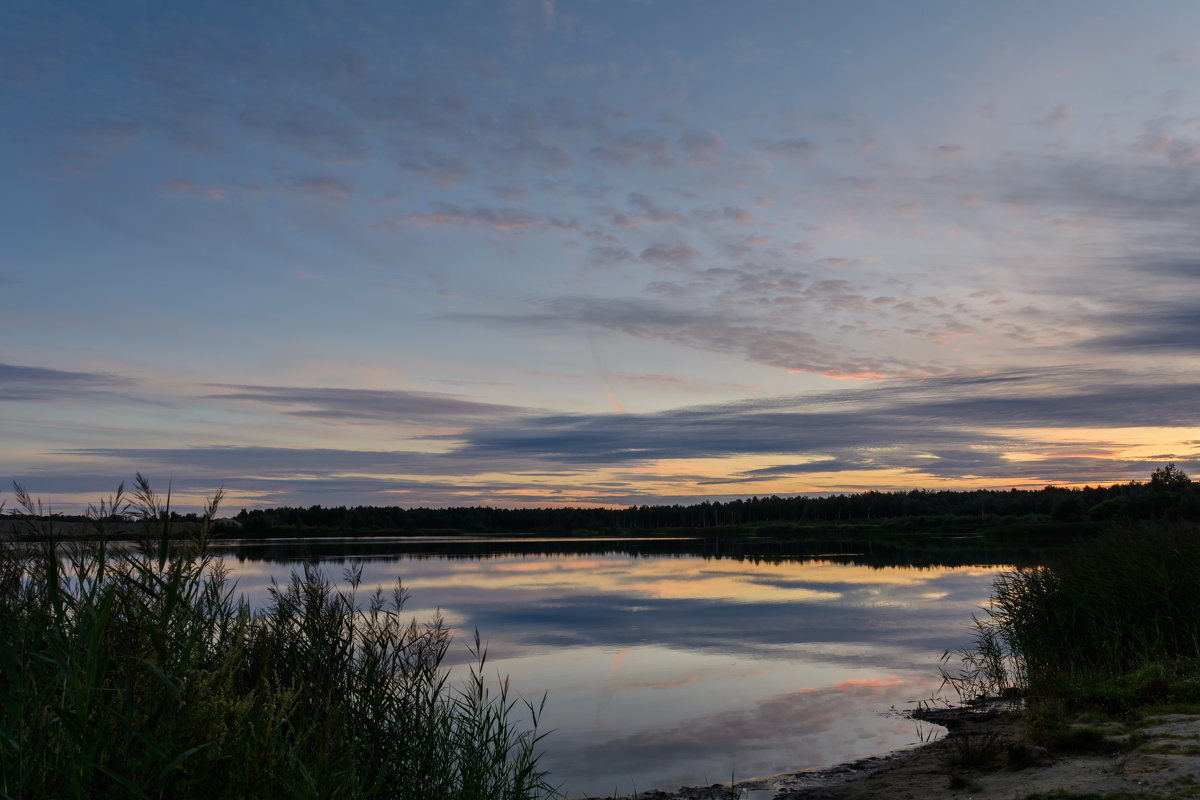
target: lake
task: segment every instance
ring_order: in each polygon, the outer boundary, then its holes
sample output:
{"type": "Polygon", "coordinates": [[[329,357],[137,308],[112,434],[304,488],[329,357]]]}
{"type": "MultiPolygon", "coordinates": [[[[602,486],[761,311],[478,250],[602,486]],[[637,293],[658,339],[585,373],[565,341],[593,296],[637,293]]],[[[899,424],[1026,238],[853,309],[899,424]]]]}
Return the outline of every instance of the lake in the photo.
{"type": "Polygon", "coordinates": [[[512,689],[534,701],[549,693],[539,731],[548,731],[542,765],[568,796],[598,796],[709,783],[824,766],[917,743],[932,731],[896,713],[934,695],[940,683],[936,668],[942,652],[969,643],[971,614],[987,601],[994,576],[1003,566],[971,565],[916,566],[891,564],[874,553],[810,553],[782,543],[752,546],[697,539],[583,540],[406,537],[383,539],[262,540],[223,544],[219,550],[239,588],[253,604],[264,605],[272,576],[281,582],[305,563],[316,563],[333,579],[349,565],[362,565],[364,589],[391,588],[398,577],[413,594],[406,610],[422,620],[439,611],[455,632],[452,660],[461,665],[469,659],[465,646],[477,628],[488,643],[488,675],[509,675],[512,689]]]}

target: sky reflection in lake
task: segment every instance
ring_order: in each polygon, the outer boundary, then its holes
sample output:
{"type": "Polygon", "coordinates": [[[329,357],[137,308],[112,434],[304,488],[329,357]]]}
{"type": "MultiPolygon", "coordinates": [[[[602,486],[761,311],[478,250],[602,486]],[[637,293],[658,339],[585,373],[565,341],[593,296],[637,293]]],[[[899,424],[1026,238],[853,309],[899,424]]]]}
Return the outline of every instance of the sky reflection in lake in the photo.
{"type": "MultiPolygon", "coordinates": [[[[344,557],[320,564],[335,579],[349,563],[362,564],[364,587],[391,587],[399,577],[413,593],[408,610],[422,619],[439,609],[456,632],[455,664],[468,659],[463,644],[477,627],[488,642],[490,674],[510,675],[512,688],[531,699],[549,693],[541,729],[552,730],[543,764],[570,795],[597,795],[727,780],[733,770],[742,777],[827,765],[917,742],[914,722],[882,713],[931,696],[937,688],[936,661],[943,650],[966,644],[971,613],[986,601],[996,567],[873,567],[826,559],[789,558],[762,562],[683,555],[650,557],[621,552],[440,558],[400,553],[355,557],[349,543],[344,557]]],[[[276,546],[269,562],[243,546],[226,558],[241,591],[261,605],[272,575],[282,582],[299,562],[288,563],[276,546]]]]}

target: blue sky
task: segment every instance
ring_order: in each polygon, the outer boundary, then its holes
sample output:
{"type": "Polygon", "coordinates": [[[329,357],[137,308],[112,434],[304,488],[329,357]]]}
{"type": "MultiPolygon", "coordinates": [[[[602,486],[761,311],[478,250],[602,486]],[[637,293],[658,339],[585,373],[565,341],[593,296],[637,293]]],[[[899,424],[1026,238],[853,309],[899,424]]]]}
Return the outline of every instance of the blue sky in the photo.
{"type": "Polygon", "coordinates": [[[1200,6],[1190,3],[908,3],[516,2],[62,3],[9,1],[0,6],[0,334],[0,461],[4,473],[65,507],[94,498],[140,470],[190,504],[223,484],[235,506],[334,504],[465,505],[634,504],[776,493],[1094,484],[1141,478],[1169,459],[1191,468],[1200,438],[1197,278],[1200,274],[1200,6]]]}

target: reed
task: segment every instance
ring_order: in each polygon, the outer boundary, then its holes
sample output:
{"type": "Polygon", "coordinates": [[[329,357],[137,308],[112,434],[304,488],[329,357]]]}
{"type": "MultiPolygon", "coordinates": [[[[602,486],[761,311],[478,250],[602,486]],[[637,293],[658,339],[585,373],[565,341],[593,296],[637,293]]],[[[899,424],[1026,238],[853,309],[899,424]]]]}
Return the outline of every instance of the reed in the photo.
{"type": "Polygon", "coordinates": [[[943,677],[963,694],[994,694],[1023,685],[1034,702],[1050,702],[1073,707],[1094,706],[1115,712],[1157,702],[1193,702],[1200,697],[1200,529],[1189,524],[1160,523],[1113,530],[1079,545],[1046,566],[1014,570],[998,576],[986,616],[976,621],[976,644],[959,655],[963,666],[955,672],[943,668],[943,677]]]}
{"type": "Polygon", "coordinates": [[[506,680],[486,679],[486,650],[477,634],[470,648],[476,660],[464,682],[456,683],[443,665],[452,637],[440,618],[421,623],[402,614],[408,592],[399,584],[389,593],[378,590],[360,599],[361,572],[349,571],[342,589],[312,567],[271,588],[269,605],[255,613],[237,596],[207,540],[221,492],[208,503],[198,534],[184,543],[172,539],[169,495],[161,498],[139,474],[132,492],[119,491],[88,511],[96,535],[87,541],[62,541],[55,534],[52,517],[19,486],[16,500],[35,528],[35,542],[0,541],[0,790],[5,798],[202,797],[473,799],[525,800],[553,794],[538,764],[542,736],[536,732],[541,706],[511,697],[506,680]],[[132,517],[140,522],[141,538],[130,547],[107,536],[110,521],[132,517]]]}

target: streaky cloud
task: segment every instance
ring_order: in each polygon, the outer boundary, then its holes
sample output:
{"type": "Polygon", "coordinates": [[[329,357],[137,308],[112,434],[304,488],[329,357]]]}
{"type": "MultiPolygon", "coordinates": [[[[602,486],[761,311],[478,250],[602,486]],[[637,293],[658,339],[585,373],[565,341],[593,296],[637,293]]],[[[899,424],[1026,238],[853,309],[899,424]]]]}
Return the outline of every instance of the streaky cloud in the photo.
{"type": "Polygon", "coordinates": [[[284,407],[287,414],[335,420],[369,420],[402,423],[426,423],[437,420],[454,420],[479,419],[511,416],[529,411],[518,407],[471,401],[452,396],[418,391],[350,389],[342,388],[239,385],[221,385],[222,393],[206,395],[206,399],[222,401],[247,401],[284,407]]]}
{"type": "Polygon", "coordinates": [[[75,396],[109,391],[133,386],[136,382],[131,379],[107,373],[77,372],[37,367],[22,366],[0,363],[0,401],[25,402],[42,402],[69,399],[75,396]]]}

